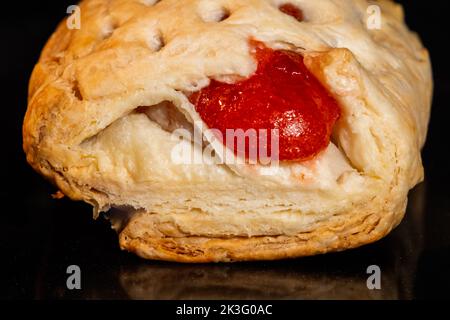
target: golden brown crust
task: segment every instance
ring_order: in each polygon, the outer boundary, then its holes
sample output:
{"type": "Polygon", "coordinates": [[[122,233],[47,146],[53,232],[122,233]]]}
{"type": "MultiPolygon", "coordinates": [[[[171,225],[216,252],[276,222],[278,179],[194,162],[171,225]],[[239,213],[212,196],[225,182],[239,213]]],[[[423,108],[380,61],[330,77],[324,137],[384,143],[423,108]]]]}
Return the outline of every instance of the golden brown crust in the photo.
{"type": "Polygon", "coordinates": [[[274,260],[308,256],[346,250],[374,242],[382,238],[398,225],[404,216],[405,206],[393,209],[366,211],[378,207],[368,204],[362,211],[357,210],[343,216],[335,217],[317,225],[315,229],[310,232],[301,233],[294,236],[270,236],[223,238],[191,237],[158,237],[150,235],[152,231],[149,227],[143,236],[136,236],[136,228],[139,229],[140,217],[134,217],[120,234],[120,245],[122,249],[132,252],[146,259],[161,260],[190,263],[225,262],[263,260],[274,260]]]}
{"type": "Polygon", "coordinates": [[[62,22],[48,42],[30,80],[28,108],[23,127],[24,149],[33,168],[56,184],[66,196],[93,204],[96,213],[115,207],[125,207],[139,211],[120,235],[121,246],[146,258],[191,262],[272,259],[308,255],[347,249],[377,240],[389,232],[402,219],[408,191],[424,178],[420,150],[425,142],[431,102],[432,88],[430,59],[418,38],[404,24],[401,7],[390,1],[376,1],[382,10],[382,29],[368,30],[364,18],[370,2],[365,0],[331,1],[291,0],[302,8],[307,21],[299,22],[277,10],[281,0],[229,0],[225,2],[208,0],[163,0],[156,4],[135,0],[86,0],[81,2],[82,26],[81,30],[69,30],[62,22]],[[271,47],[298,51],[304,55],[306,65],[339,101],[343,112],[328,149],[312,161],[299,164],[282,164],[280,172],[270,177],[263,176],[261,167],[212,165],[179,165],[172,162],[171,151],[176,145],[163,121],[183,118],[189,125],[201,119],[187,98],[189,94],[207,85],[211,78],[230,79],[249,76],[257,67],[249,48],[249,39],[256,39],[271,47]],[[137,111],[143,107],[167,112],[162,119],[137,111]],[[216,19],[221,10],[227,10],[230,17],[223,21],[216,19]]]}

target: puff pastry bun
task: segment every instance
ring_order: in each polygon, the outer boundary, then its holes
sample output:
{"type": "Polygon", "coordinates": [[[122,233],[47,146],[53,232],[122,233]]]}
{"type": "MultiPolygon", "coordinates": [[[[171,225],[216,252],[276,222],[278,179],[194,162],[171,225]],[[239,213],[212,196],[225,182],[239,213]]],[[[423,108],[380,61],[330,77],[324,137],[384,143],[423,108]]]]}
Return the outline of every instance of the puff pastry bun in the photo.
{"type": "MultiPolygon", "coordinates": [[[[398,225],[404,215],[409,190],[424,178],[420,154],[426,138],[432,94],[432,80],[429,56],[417,36],[405,26],[402,7],[392,1],[340,0],[83,0],[81,4],[81,29],[69,30],[64,21],[49,40],[32,75],[29,90],[29,103],[23,127],[24,149],[33,168],[52,181],[68,197],[93,204],[95,214],[113,209],[123,216],[119,239],[121,247],[144,258],[186,262],[207,262],[278,259],[311,255],[357,247],[380,239],[398,225]],[[175,164],[171,159],[171,151],[177,143],[170,133],[177,128],[190,126],[202,120],[188,96],[208,86],[212,80],[233,82],[250,77],[257,67],[248,39],[255,40],[274,50],[288,50],[302,55],[307,68],[338,102],[342,113],[334,128],[329,147],[311,160],[299,162],[281,162],[279,170],[271,175],[264,174],[262,165],[229,166],[225,164],[175,164]],[[367,28],[367,9],[375,3],[381,10],[381,29],[367,28]],[[300,21],[279,8],[286,3],[300,9],[304,18],[300,21]]],[[[203,145],[194,145],[194,152],[202,151],[203,145]]]]}

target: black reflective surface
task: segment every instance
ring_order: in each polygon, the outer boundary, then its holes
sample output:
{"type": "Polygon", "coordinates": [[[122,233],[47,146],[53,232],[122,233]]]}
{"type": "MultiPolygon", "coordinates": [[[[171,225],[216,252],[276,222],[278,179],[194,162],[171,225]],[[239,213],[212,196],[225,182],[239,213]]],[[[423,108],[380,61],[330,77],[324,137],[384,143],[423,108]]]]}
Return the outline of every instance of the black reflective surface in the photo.
{"type": "Polygon", "coordinates": [[[450,276],[450,195],[449,142],[448,125],[450,93],[449,60],[446,55],[444,36],[449,31],[446,20],[447,10],[423,1],[408,1],[406,10],[409,24],[420,33],[432,55],[435,70],[436,90],[428,143],[423,153],[427,176],[426,181],[411,192],[406,220],[391,234],[377,243],[355,250],[322,256],[274,262],[201,265],[190,265],[145,261],[118,249],[117,236],[104,219],[92,220],[90,206],[66,200],[54,200],[49,196],[56,190],[27,166],[21,148],[21,124],[26,105],[26,86],[30,72],[44,42],[64,13],[70,1],[42,2],[11,8],[1,21],[0,36],[4,45],[1,51],[2,98],[1,153],[1,173],[0,266],[1,270],[0,297],[10,299],[209,299],[380,299],[449,298],[450,276]],[[82,273],[82,290],[69,291],[66,287],[66,268],[72,264],[80,266],[82,273]],[[366,269],[370,265],[379,265],[382,273],[382,290],[368,290],[366,269]]]}

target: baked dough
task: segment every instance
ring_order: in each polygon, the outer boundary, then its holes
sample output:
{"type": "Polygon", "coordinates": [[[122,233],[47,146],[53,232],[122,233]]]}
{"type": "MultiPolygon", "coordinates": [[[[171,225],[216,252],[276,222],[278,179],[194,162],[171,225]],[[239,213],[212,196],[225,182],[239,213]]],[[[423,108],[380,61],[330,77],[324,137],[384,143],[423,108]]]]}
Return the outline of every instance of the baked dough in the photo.
{"type": "MultiPolygon", "coordinates": [[[[185,262],[209,262],[290,258],[343,250],[376,241],[391,231],[401,220],[405,212],[408,191],[424,178],[420,152],[426,138],[432,94],[432,80],[429,56],[417,37],[405,27],[402,8],[392,1],[340,0],[160,0],[86,0],[81,2],[81,30],[69,30],[64,21],[49,40],[32,75],[29,90],[29,103],[23,127],[24,149],[33,168],[55,183],[64,194],[75,200],[83,200],[93,205],[95,214],[117,207],[124,217],[120,231],[120,246],[145,258],[185,262]],[[188,98],[189,94],[207,86],[211,79],[232,80],[251,76],[257,65],[250,51],[249,39],[260,41],[270,48],[291,50],[301,53],[308,68],[339,102],[342,112],[328,149],[311,161],[297,163],[282,163],[279,171],[267,176],[261,166],[193,165],[173,164],[171,152],[178,142],[172,139],[171,132],[178,127],[188,127],[201,120],[188,98]],[[381,29],[367,29],[367,8],[375,4],[381,8],[381,29]],[[300,22],[279,10],[279,6],[288,2],[301,8],[305,20],[300,22]]],[[[195,152],[202,152],[202,146],[194,145],[195,152]]]]}

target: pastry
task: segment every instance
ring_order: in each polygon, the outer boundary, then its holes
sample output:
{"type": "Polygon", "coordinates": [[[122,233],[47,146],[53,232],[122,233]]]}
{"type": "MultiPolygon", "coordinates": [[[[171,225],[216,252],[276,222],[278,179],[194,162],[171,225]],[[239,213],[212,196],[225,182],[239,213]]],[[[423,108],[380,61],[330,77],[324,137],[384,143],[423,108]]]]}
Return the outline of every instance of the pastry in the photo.
{"type": "Polygon", "coordinates": [[[108,210],[119,233],[120,247],[144,258],[184,262],[208,262],[282,259],[345,250],[373,242],[387,235],[403,219],[409,190],[424,178],[420,152],[426,140],[432,93],[432,77],[430,60],[418,37],[405,26],[402,7],[392,1],[274,0],[85,0],[80,3],[81,29],[68,28],[66,22],[61,23],[45,47],[30,79],[28,108],[23,125],[24,150],[31,166],[55,184],[65,196],[92,204],[95,217],[108,210]],[[229,131],[244,133],[244,144],[235,141],[239,136],[227,135],[229,131]],[[379,19],[379,26],[368,24],[375,18],[379,19]]]}

